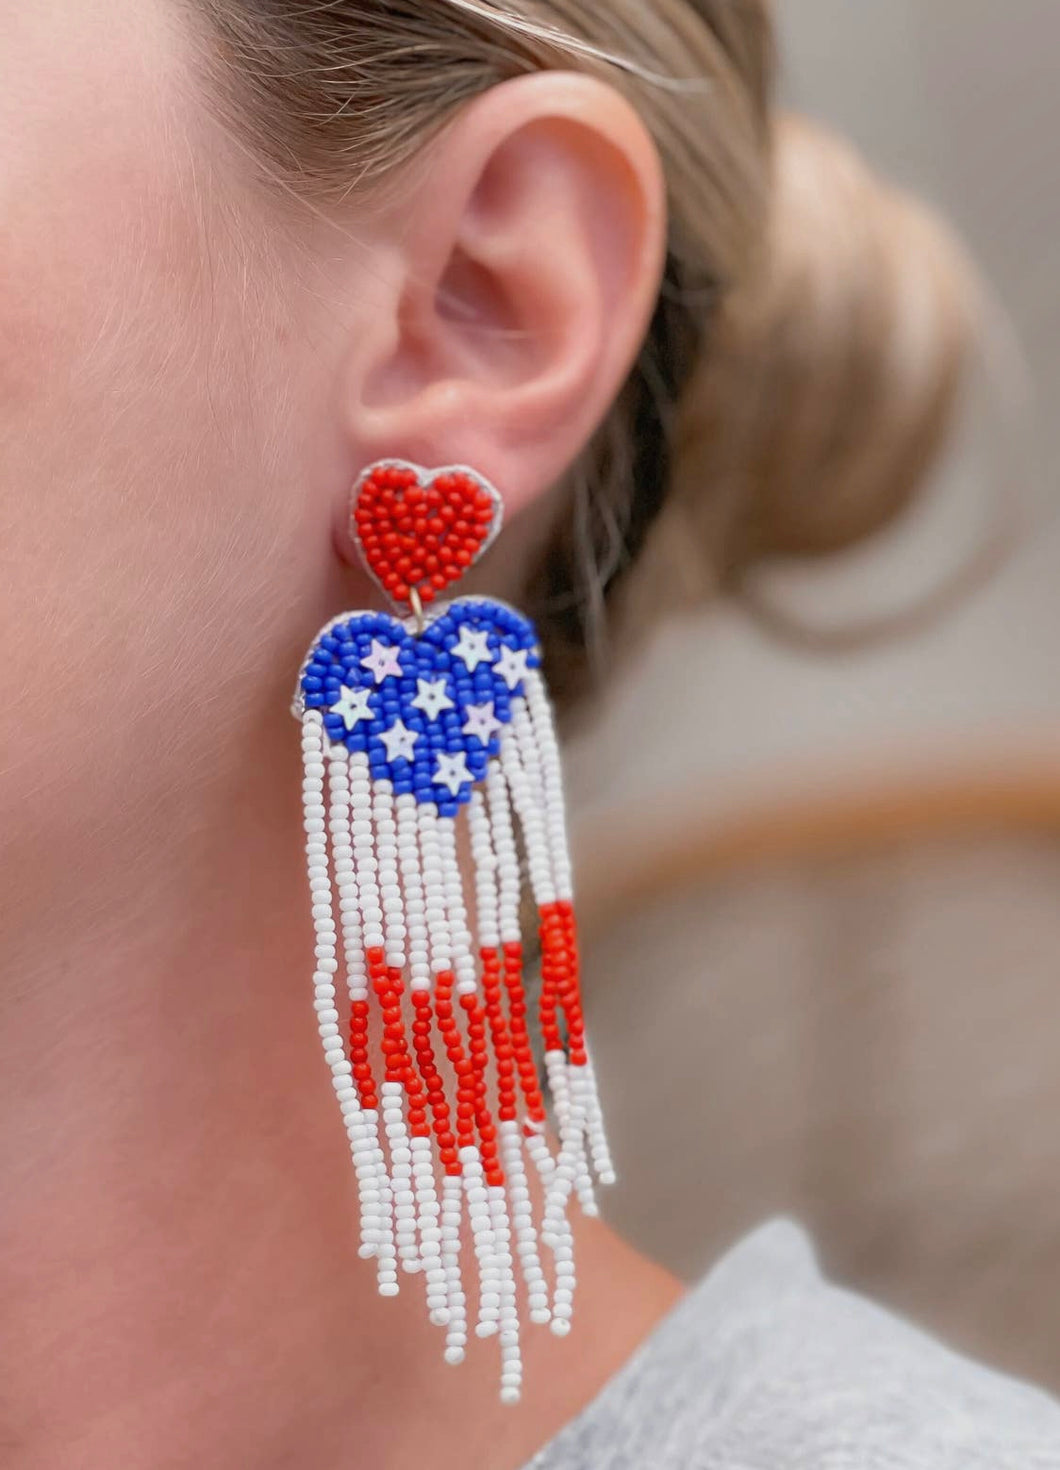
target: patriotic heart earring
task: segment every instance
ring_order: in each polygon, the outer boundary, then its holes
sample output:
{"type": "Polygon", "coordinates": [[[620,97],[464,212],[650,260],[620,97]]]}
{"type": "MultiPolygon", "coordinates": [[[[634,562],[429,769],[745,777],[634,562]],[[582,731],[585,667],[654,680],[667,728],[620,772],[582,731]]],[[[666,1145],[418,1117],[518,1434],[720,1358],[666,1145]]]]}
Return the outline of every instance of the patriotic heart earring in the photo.
{"type": "Polygon", "coordinates": [[[487,547],[501,527],[501,498],[489,483],[465,466],[428,471],[400,460],[384,460],[367,468],[354,486],[350,530],[369,572],[400,615],[365,611],[339,615],[319,633],[301,669],[293,711],[302,724],[306,848],[316,946],[314,1006],[360,1189],[360,1256],[374,1259],[381,1294],[397,1294],[400,1271],[422,1275],[430,1321],[445,1331],[445,1360],[463,1360],[469,1319],[462,1256],[465,1217],[478,1278],[474,1332],[499,1337],[502,1400],[516,1403],[521,1386],[520,1307],[524,1298],[530,1321],[565,1336],[570,1327],[575,1280],[568,1208],[573,1194],[586,1214],[596,1214],[592,1178],[614,1181],[585,1034],[579,990],[579,963],[558,749],[533,624],[509,606],[480,596],[438,601],[487,547]],[[541,989],[534,1028],[526,995],[520,917],[524,880],[533,892],[540,938],[541,989]],[[559,1147],[551,1148],[536,1053],[541,1049],[559,1147]],[[338,974],[349,992],[340,1017],[338,974]]]}

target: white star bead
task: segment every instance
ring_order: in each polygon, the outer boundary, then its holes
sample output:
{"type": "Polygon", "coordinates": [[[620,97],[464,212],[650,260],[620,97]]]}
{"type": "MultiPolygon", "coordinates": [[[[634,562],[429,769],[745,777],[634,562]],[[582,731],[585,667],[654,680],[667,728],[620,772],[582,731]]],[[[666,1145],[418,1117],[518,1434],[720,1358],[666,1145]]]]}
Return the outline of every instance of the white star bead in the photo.
{"type": "Polygon", "coordinates": [[[454,797],[458,795],[461,788],[465,783],[470,783],[473,779],[466,762],[466,754],[462,751],[455,754],[438,753],[435,777],[436,784],[446,786],[454,797]]]}
{"type": "Polygon", "coordinates": [[[505,644],[495,662],[494,669],[505,681],[511,690],[527,676],[528,649],[514,649],[505,644]]]}
{"type": "Polygon", "coordinates": [[[419,737],[418,733],[407,728],[402,720],[398,718],[390,728],[382,733],[381,739],[386,748],[388,761],[392,762],[400,758],[410,762],[413,758],[414,748],[419,737]]]}
{"type": "Polygon", "coordinates": [[[397,646],[385,644],[374,638],[371,644],[371,652],[361,660],[362,665],[372,672],[376,684],[380,684],[389,676],[400,677],[402,671],[398,656],[397,646]]]}
{"type": "Polygon", "coordinates": [[[459,639],[452,649],[452,653],[463,661],[469,672],[473,672],[480,663],[493,664],[494,657],[488,646],[488,634],[485,630],[475,631],[465,624],[461,627],[459,639]]]}
{"type": "Polygon", "coordinates": [[[424,712],[429,720],[435,720],[440,712],[454,707],[453,701],[446,692],[446,681],[444,677],[434,681],[422,679],[417,679],[417,695],[411,702],[412,706],[418,708],[424,712]]]}
{"type": "Polygon", "coordinates": [[[479,705],[467,705],[467,720],[462,729],[463,733],[477,738],[484,744],[488,744],[495,733],[502,728],[502,722],[494,715],[494,705],[492,701],[479,705]]]}
{"type": "Polygon", "coordinates": [[[369,704],[370,692],[366,689],[354,689],[344,686],[338,701],[330,707],[330,711],[341,716],[348,731],[353,731],[360,720],[371,720],[374,716],[369,704]]]}

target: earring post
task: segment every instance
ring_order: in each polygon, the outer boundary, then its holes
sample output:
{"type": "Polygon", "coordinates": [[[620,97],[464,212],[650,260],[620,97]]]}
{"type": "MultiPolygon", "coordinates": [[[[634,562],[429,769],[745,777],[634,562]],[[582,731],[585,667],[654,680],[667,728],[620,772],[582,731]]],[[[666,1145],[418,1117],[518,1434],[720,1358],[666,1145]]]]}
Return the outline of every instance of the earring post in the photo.
{"type": "Polygon", "coordinates": [[[427,626],[422,603],[417,589],[413,586],[409,591],[409,603],[415,618],[417,634],[422,634],[427,626]]]}

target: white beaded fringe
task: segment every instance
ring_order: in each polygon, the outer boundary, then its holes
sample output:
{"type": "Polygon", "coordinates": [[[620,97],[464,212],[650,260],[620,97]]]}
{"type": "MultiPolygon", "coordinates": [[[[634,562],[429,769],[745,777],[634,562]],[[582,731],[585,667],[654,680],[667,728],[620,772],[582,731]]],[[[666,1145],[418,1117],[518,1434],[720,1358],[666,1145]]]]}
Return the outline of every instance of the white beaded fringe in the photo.
{"type": "Polygon", "coordinates": [[[453,973],[455,1010],[463,997],[479,1000],[477,949],[519,944],[523,864],[538,908],[572,898],[559,757],[541,675],[529,671],[500,738],[500,753],[462,811],[470,840],[474,885],[474,935],[458,858],[457,820],[371,776],[368,757],[328,741],[319,710],[306,710],[302,720],[304,827],[315,939],[314,1002],[323,1048],[349,1141],[360,1200],[359,1255],[375,1260],[379,1291],[388,1296],[399,1292],[399,1270],[423,1276],[429,1321],[445,1331],[444,1359],[454,1365],[465,1358],[469,1324],[460,1250],[465,1214],[478,1275],[475,1335],[499,1339],[501,1400],[517,1402],[522,1382],[520,1302],[524,1297],[530,1321],[563,1336],[570,1329],[575,1284],[573,1236],[566,1212],[572,1193],[588,1215],[597,1213],[592,1176],[607,1184],[615,1178],[591,1063],[573,1066],[562,1049],[543,1056],[560,1144],[554,1155],[536,1118],[498,1121],[496,1147],[504,1184],[487,1183],[480,1148],[465,1142],[458,1152],[459,1172],[438,1174],[435,1140],[411,1129],[405,1085],[389,1076],[379,1086],[380,1108],[362,1107],[335,999],[340,959],[350,1003],[372,1000],[366,952],[380,949],[412,993],[432,993],[440,973],[453,973]],[[532,1176],[544,1191],[540,1224],[535,1219],[532,1176]],[[546,1275],[540,1245],[548,1246],[552,1270],[546,1275]]]}

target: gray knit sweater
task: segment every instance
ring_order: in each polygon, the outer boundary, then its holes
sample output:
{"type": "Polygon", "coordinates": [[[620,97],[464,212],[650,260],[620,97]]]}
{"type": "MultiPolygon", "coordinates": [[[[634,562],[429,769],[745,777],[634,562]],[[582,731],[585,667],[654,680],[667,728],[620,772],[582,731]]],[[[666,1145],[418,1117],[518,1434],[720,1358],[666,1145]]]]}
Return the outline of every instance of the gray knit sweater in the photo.
{"type": "Polygon", "coordinates": [[[784,1220],[763,1226],[737,1246],[675,1310],[591,1405],[531,1462],[526,1470],[1060,1470],[1060,1404],[1043,1393],[970,1362],[863,1298],[827,1283],[819,1274],[811,1246],[800,1230],[784,1220]]]}

